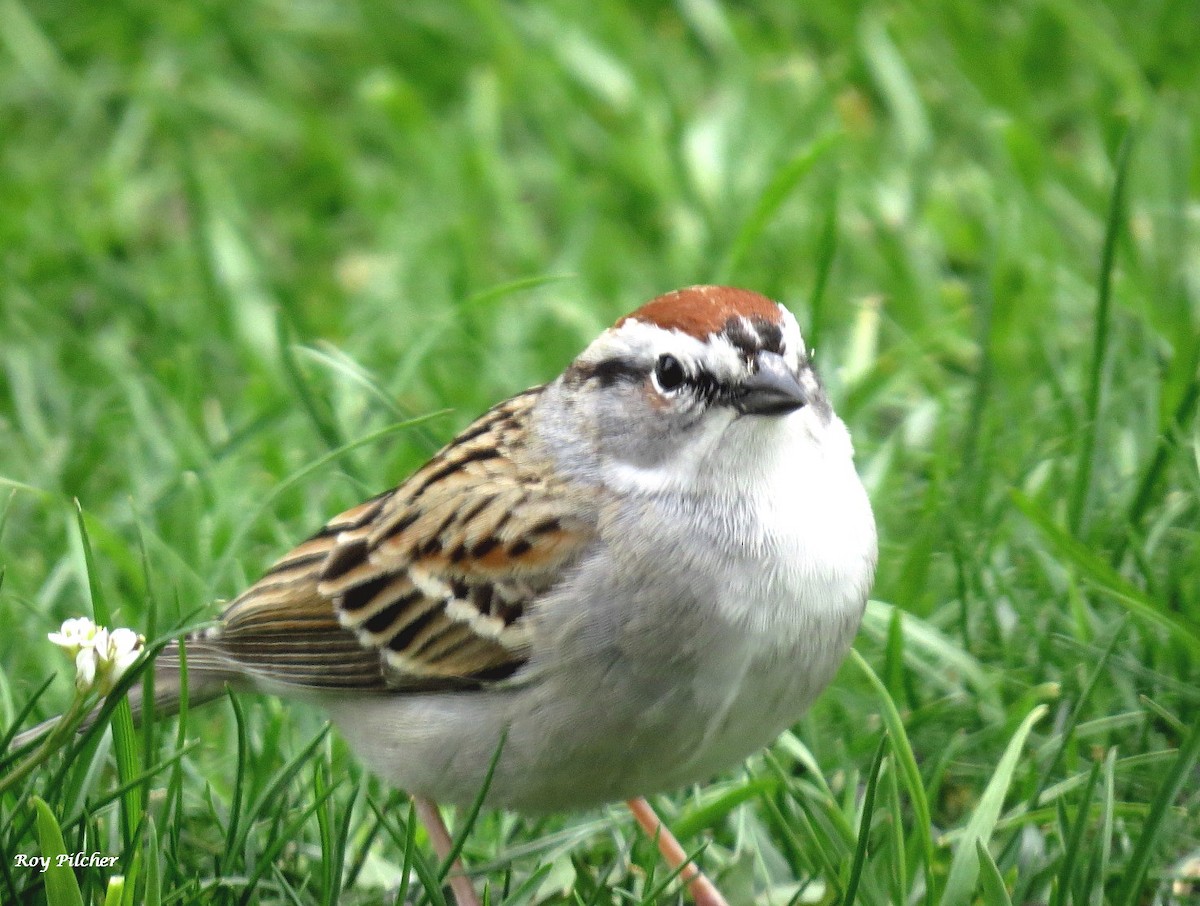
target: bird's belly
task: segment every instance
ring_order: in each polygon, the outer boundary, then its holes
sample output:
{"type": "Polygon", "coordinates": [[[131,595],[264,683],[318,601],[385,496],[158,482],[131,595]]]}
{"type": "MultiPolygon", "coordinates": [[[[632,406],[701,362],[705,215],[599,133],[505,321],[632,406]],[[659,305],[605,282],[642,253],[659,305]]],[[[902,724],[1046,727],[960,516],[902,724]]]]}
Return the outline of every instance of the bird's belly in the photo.
{"type": "Polygon", "coordinates": [[[617,744],[614,756],[631,768],[630,794],[663,791],[710,779],[766,746],[802,716],[833,676],[854,632],[848,625],[828,629],[820,646],[802,640],[767,650],[737,634],[715,641],[690,675],[681,675],[661,688],[655,705],[630,718],[643,757],[634,758],[633,746],[617,744]]]}
{"type": "Polygon", "coordinates": [[[330,714],[365,762],[391,784],[442,802],[465,805],[476,799],[494,754],[504,741],[487,797],[487,804],[532,814],[584,808],[679,787],[711,778],[766,745],[801,716],[837,665],[816,673],[790,661],[803,655],[745,658],[733,646],[703,661],[703,667],[685,675],[672,670],[654,678],[638,666],[619,663],[580,665],[570,677],[547,677],[543,683],[501,692],[394,696],[340,703],[330,714]]]}

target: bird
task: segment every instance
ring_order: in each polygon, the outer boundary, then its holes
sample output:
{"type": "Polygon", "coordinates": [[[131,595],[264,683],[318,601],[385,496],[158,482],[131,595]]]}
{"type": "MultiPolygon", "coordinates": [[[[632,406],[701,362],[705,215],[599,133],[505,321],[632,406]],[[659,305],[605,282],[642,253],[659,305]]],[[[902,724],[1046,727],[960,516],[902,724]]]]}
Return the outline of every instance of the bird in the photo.
{"type": "MultiPolygon", "coordinates": [[[[358,758],[384,781],[412,795],[437,847],[438,804],[469,806],[486,786],[484,805],[531,815],[579,810],[625,800],[700,903],[724,903],[718,891],[672,842],[644,797],[710,779],[762,748],[797,721],[834,676],[857,631],[877,566],[877,529],[846,427],[833,410],[795,317],[785,306],[753,291],[726,286],[693,286],[657,296],[604,330],[557,378],[499,403],[464,429],[403,483],[334,517],[229,603],[214,624],[186,641],[188,696],[194,702],[219,697],[228,688],[277,694],[323,707],[358,758]]],[[[157,706],[179,695],[179,650],[172,644],[156,659],[157,706]]],[[[478,902],[461,874],[453,888],[460,904],[478,902]]]]}

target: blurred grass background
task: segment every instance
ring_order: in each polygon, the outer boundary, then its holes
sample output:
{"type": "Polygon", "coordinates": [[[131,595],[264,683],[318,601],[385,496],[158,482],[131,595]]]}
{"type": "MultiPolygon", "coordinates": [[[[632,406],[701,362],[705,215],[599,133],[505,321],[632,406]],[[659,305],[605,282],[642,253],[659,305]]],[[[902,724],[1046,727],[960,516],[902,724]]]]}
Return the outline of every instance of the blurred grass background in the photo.
{"type": "MultiPolygon", "coordinates": [[[[71,680],[43,639],[64,617],[89,612],[89,578],[72,498],[84,508],[98,585],[122,626],[202,618],[330,514],[400,480],[466,421],[500,398],[553,377],[598,330],[649,297],[684,284],[719,281],[756,288],[794,309],[856,444],[880,523],[882,550],[874,604],[857,647],[880,681],[852,663],[792,736],[712,786],[659,803],[736,902],[1197,903],[1180,862],[1200,848],[1200,552],[1198,532],[1200,4],[1196,0],[842,3],[457,4],[382,0],[167,4],[0,0],[0,727],[8,726],[50,676],[34,717],[63,708],[71,680]],[[453,410],[414,428],[387,430],[407,417],[453,410]],[[879,749],[890,706],[902,722],[879,749]]],[[[150,733],[139,752],[151,825],[121,836],[108,746],[53,762],[0,802],[0,901],[44,902],[41,876],[13,867],[11,854],[37,851],[26,795],[48,799],[72,850],[121,852],[131,902],[369,903],[394,894],[404,856],[404,804],[364,776],[335,739],[306,750],[320,717],[247,697],[239,723],[226,705],[193,715],[179,798],[163,795],[175,734],[150,733]],[[232,811],[269,793],[239,829],[232,811]]],[[[649,845],[617,812],[540,821],[484,814],[464,851],[500,902],[674,902],[649,845]]],[[[99,902],[111,871],[80,871],[85,901],[99,902]]]]}

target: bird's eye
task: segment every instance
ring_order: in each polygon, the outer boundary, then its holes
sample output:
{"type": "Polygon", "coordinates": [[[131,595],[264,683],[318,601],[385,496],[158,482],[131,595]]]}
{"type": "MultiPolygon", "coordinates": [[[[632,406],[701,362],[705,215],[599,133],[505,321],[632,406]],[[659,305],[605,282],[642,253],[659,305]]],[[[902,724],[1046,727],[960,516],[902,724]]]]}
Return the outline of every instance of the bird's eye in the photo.
{"type": "Polygon", "coordinates": [[[663,355],[657,360],[654,371],[654,380],[661,392],[671,392],[683,385],[686,380],[686,373],[683,367],[676,358],[670,355],[663,355]]]}

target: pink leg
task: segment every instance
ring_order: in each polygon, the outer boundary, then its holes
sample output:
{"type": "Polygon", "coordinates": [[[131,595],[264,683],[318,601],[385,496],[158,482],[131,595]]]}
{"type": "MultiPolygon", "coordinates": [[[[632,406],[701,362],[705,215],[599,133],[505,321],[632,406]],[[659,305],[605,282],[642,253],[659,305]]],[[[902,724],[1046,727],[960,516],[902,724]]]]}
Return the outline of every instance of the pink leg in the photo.
{"type": "Polygon", "coordinates": [[[640,797],[628,800],[626,804],[645,833],[656,841],[661,854],[672,871],[679,871],[679,876],[686,884],[696,906],[728,906],[727,902],[712,883],[689,858],[685,851],[671,832],[660,820],[646,799],[640,797]]]}
{"type": "MultiPolygon", "coordinates": [[[[416,812],[427,832],[440,863],[444,864],[452,849],[452,840],[435,802],[420,796],[413,795],[413,800],[416,812]]],[[[482,906],[472,883],[466,875],[461,859],[455,858],[448,877],[449,883],[457,906],[482,906]]]]}

